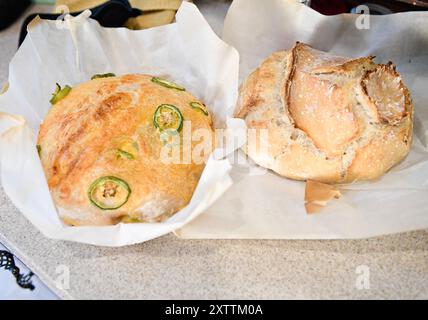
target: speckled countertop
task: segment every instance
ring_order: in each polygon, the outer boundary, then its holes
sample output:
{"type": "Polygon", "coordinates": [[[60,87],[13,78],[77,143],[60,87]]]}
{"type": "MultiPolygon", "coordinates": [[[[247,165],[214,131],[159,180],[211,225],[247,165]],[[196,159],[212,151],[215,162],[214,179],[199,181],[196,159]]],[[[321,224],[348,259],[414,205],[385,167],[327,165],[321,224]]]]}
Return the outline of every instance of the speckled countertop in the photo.
{"type": "MultiPolygon", "coordinates": [[[[351,298],[428,299],[428,230],[362,240],[339,241],[229,240],[180,240],[171,234],[143,244],[119,248],[104,248],[47,239],[40,234],[18,211],[0,188],[0,241],[6,245],[44,281],[58,295],[67,299],[119,298],[126,299],[267,299],[299,298],[308,299],[336,298],[340,299],[351,298]],[[69,270],[69,282],[64,282],[64,270],[69,270]]],[[[20,24],[16,24],[0,34],[0,84],[7,80],[7,65],[15,52],[20,24]]],[[[224,12],[222,3],[213,3],[219,14],[208,19],[217,31],[221,26],[221,16],[224,12]]],[[[29,10],[35,12],[51,10],[41,6],[29,10]]]]}

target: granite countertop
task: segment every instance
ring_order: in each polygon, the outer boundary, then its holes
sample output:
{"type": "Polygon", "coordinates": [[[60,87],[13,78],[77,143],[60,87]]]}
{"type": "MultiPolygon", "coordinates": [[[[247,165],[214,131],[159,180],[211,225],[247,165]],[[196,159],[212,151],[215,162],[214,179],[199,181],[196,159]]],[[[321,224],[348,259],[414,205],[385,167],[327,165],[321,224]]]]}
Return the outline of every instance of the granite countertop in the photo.
{"type": "MultiPolygon", "coordinates": [[[[294,240],[181,240],[171,234],[142,244],[118,248],[105,248],[48,239],[41,235],[18,211],[0,188],[0,240],[26,264],[60,297],[68,299],[90,299],[97,298],[118,299],[224,299],[351,298],[428,299],[428,230],[361,240],[298,241],[294,240]]],[[[6,81],[8,64],[16,49],[20,23],[0,33],[0,83],[6,81]]],[[[215,30],[220,30],[224,4],[214,3],[220,15],[207,18],[215,30]]],[[[50,11],[47,7],[32,7],[31,12],[50,11]]],[[[209,1],[201,1],[205,6],[209,1]]]]}

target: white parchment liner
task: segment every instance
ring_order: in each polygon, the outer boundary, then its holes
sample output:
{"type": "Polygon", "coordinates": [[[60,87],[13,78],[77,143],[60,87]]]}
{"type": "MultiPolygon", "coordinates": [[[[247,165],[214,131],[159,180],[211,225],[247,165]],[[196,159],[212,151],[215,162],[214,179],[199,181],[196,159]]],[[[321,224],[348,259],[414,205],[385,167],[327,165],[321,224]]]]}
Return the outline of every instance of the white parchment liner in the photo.
{"type": "MultiPolygon", "coordinates": [[[[239,57],[236,50],[219,39],[193,4],[183,3],[176,16],[176,23],[146,30],[136,31],[120,28],[102,28],[96,21],[89,18],[90,12],[86,11],[76,18],[69,17],[62,21],[46,21],[37,19],[30,24],[27,37],[10,64],[8,92],[0,96],[0,149],[1,179],[4,190],[20,211],[47,237],[108,246],[118,246],[142,242],[162,235],[177,229],[195,218],[232,185],[229,175],[230,165],[227,160],[215,160],[210,158],[189,204],[166,222],[149,224],[124,224],[102,227],[64,227],[57,215],[35,147],[37,134],[40,123],[51,106],[49,100],[55,83],[72,85],[89,80],[92,75],[109,72],[119,75],[130,73],[142,73],[155,75],[176,81],[208,105],[218,125],[224,124],[232,113],[237,94],[239,57]]],[[[241,123],[230,119],[229,124],[235,127],[241,123]]]]}

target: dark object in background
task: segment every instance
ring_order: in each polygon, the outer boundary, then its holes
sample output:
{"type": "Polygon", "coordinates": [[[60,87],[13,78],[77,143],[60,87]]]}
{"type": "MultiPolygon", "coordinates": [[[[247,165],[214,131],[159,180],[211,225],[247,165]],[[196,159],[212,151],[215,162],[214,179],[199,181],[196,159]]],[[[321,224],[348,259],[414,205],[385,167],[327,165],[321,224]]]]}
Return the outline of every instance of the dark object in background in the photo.
{"type": "Polygon", "coordinates": [[[0,31],[4,30],[17,20],[30,4],[32,2],[29,0],[0,0],[0,31]]]}
{"type": "Polygon", "coordinates": [[[347,4],[342,0],[312,0],[310,4],[311,7],[315,10],[325,15],[332,15],[349,12],[349,9],[347,4]]]}
{"type": "Polygon", "coordinates": [[[27,274],[21,274],[19,269],[15,264],[14,256],[9,252],[8,251],[0,250],[0,269],[3,268],[6,270],[10,271],[16,279],[17,284],[22,288],[25,289],[34,290],[35,288],[31,280],[34,274],[31,272],[27,274]]]}
{"type": "MultiPolygon", "coordinates": [[[[135,17],[141,14],[140,10],[132,8],[127,0],[111,0],[91,9],[90,9],[92,13],[91,18],[96,20],[104,27],[122,27],[129,18],[135,17]]],[[[19,40],[19,47],[24,40],[27,33],[27,25],[38,15],[43,19],[51,20],[55,20],[62,15],[60,14],[36,14],[38,13],[29,15],[24,21],[21,30],[19,40]]],[[[82,11],[78,12],[72,12],[69,14],[75,16],[81,13],[82,11]]]]}
{"type": "Polygon", "coordinates": [[[417,11],[428,10],[428,0],[311,0],[310,6],[317,11],[326,15],[332,15],[351,12],[356,7],[360,5],[368,5],[371,14],[385,14],[408,11],[417,11]]]}

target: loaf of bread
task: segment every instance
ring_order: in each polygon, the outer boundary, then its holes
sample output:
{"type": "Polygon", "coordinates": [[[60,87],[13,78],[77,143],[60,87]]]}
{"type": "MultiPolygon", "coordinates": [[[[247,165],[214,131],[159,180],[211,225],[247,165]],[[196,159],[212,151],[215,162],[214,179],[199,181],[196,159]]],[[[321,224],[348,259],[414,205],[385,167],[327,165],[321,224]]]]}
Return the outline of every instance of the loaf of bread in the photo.
{"type": "Polygon", "coordinates": [[[38,140],[38,147],[41,160],[52,196],[62,220],[68,225],[109,225],[121,222],[161,222],[188,204],[192,196],[205,165],[204,161],[211,152],[209,143],[201,153],[202,161],[191,160],[171,163],[162,158],[162,151],[177,148],[178,155],[188,154],[197,142],[192,141],[188,144],[182,143],[184,133],[190,128],[190,134],[197,130],[206,130],[213,133],[211,117],[204,105],[182,87],[169,81],[147,75],[135,74],[116,76],[107,74],[73,87],[58,88],[51,101],[53,105],[41,125],[38,140]],[[169,134],[178,139],[178,143],[169,143],[169,134]]]}
{"type": "Polygon", "coordinates": [[[266,59],[245,81],[241,87],[235,117],[244,118],[249,129],[255,131],[258,139],[249,139],[244,151],[258,164],[270,169],[285,177],[300,180],[313,180],[326,183],[349,183],[359,180],[369,180],[378,178],[403,159],[408,153],[412,143],[413,107],[409,92],[393,64],[376,64],[371,56],[355,59],[336,56],[314,49],[302,43],[297,43],[291,50],[275,52],[266,59]]]}

